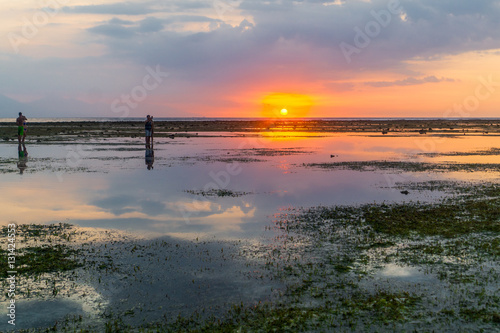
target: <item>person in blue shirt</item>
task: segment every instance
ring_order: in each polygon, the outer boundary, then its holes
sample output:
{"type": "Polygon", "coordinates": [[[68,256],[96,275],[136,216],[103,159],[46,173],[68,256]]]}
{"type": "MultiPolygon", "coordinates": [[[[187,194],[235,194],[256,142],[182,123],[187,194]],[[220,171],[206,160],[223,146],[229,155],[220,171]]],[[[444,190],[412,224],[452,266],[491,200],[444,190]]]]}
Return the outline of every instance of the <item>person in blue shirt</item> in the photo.
{"type": "Polygon", "coordinates": [[[146,145],[150,145],[150,143],[152,139],[154,131],[154,128],[153,117],[149,115],[147,115],[147,118],[145,122],[145,131],[146,141],[146,145]]]}

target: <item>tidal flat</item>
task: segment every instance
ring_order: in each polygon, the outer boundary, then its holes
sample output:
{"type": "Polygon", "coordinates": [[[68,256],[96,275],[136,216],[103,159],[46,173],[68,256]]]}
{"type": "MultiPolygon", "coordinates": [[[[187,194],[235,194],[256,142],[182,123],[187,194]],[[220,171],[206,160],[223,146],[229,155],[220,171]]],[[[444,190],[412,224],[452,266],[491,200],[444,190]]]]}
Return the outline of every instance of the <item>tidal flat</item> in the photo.
{"type": "MultiPolygon", "coordinates": [[[[62,122],[30,124],[25,147],[28,158],[21,160],[11,124],[0,124],[0,176],[2,180],[2,224],[16,223],[16,328],[0,321],[1,331],[38,332],[56,331],[65,332],[272,332],[386,332],[433,331],[448,332],[487,332],[500,330],[500,167],[500,122],[496,120],[383,120],[333,121],[274,120],[270,121],[201,121],[159,122],[153,148],[145,148],[141,122],[62,122]]],[[[8,281],[3,278],[0,316],[7,319],[8,281]]],[[[2,227],[1,238],[8,239],[8,227],[2,227]]],[[[8,272],[6,261],[0,268],[4,278],[8,272]]],[[[2,257],[6,258],[7,246],[1,247],[2,257]]]]}

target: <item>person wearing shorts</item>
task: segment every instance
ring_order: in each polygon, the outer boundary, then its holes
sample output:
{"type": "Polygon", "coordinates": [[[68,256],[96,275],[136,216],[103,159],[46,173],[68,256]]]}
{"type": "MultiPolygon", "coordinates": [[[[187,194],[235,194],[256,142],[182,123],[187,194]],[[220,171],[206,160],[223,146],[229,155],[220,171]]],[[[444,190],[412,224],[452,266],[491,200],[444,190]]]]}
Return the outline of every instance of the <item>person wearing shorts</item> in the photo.
{"type": "Polygon", "coordinates": [[[147,118],[145,122],[145,131],[146,141],[146,145],[149,145],[152,137],[153,135],[154,130],[153,117],[152,117],[149,115],[147,115],[147,118]]]}
{"type": "Polygon", "coordinates": [[[19,112],[19,116],[16,120],[16,124],[18,127],[18,139],[19,143],[23,142],[24,143],[26,135],[26,133],[25,129],[27,118],[21,114],[23,113],[21,112],[19,112]]]}

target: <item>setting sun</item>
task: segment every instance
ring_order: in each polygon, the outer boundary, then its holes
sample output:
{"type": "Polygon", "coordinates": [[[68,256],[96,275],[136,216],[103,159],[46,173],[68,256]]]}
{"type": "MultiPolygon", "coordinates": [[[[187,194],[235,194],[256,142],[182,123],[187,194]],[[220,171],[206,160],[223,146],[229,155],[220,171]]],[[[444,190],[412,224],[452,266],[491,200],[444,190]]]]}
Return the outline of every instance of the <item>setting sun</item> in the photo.
{"type": "Polygon", "coordinates": [[[274,93],[266,96],[262,99],[262,116],[267,117],[289,116],[293,118],[307,117],[313,104],[312,98],[306,95],[287,93],[274,93]],[[284,108],[283,106],[287,106],[289,108],[284,108]],[[291,107],[291,111],[287,110],[291,107]]]}

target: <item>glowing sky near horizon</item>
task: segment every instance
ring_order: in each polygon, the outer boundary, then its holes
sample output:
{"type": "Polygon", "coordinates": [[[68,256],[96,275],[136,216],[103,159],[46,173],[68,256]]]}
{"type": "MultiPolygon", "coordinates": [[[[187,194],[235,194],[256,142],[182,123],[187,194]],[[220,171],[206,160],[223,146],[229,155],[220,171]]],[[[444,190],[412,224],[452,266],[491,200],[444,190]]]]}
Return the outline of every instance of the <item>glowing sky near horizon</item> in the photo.
{"type": "MultiPolygon", "coordinates": [[[[160,117],[254,117],[267,116],[286,117],[279,112],[286,107],[288,117],[497,117],[500,101],[500,0],[474,2],[466,0],[336,1],[225,0],[133,1],[100,0],[90,1],[46,0],[42,1],[0,1],[0,95],[36,108],[65,107],[76,111],[91,106],[89,113],[80,116],[143,116],[150,113],[160,117]]],[[[0,103],[0,117],[12,117],[10,110],[2,109],[0,103]]]]}

